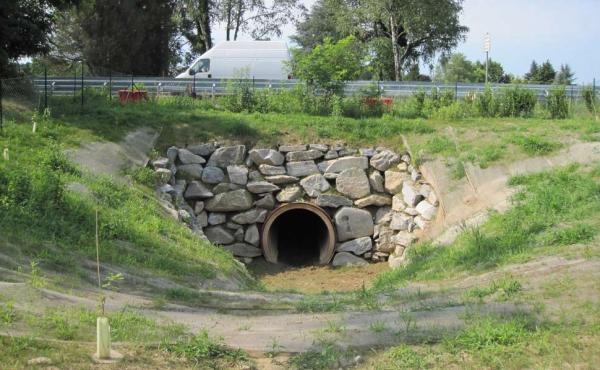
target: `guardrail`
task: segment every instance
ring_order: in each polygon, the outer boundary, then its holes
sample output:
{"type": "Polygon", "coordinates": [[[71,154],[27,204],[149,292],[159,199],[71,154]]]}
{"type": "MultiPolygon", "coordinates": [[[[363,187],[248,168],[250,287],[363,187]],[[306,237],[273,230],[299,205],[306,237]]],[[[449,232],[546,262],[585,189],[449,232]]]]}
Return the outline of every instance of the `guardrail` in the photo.
{"type": "MultiPolygon", "coordinates": [[[[81,89],[82,85],[86,88],[111,90],[113,96],[120,90],[131,88],[132,82],[136,84],[143,84],[146,90],[151,94],[181,94],[193,92],[199,95],[225,95],[228,80],[218,79],[186,79],[143,77],[125,77],[95,76],[82,78],[64,77],[34,78],[33,83],[36,89],[43,93],[46,88],[49,94],[60,95],[76,94],[81,89]]],[[[458,83],[375,81],[351,81],[346,84],[344,91],[345,95],[351,96],[361,89],[376,84],[384,96],[397,97],[407,97],[419,91],[430,92],[433,88],[441,91],[453,89],[457,98],[463,98],[469,94],[485,91],[486,85],[482,83],[458,83]]],[[[275,80],[254,79],[250,80],[254,89],[284,90],[293,88],[303,82],[296,80],[275,80]]],[[[543,99],[548,95],[551,85],[529,84],[522,84],[522,88],[533,91],[539,99],[543,99]]],[[[583,86],[580,85],[570,85],[565,87],[569,99],[580,99],[583,86]]],[[[490,84],[492,90],[498,90],[511,85],[507,84],[490,84]]]]}

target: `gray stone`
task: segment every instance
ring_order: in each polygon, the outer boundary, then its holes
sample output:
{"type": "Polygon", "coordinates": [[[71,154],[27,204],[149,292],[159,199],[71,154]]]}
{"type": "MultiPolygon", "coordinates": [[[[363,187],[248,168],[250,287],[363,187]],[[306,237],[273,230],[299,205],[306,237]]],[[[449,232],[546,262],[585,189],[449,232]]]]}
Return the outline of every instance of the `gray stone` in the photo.
{"type": "Polygon", "coordinates": [[[402,193],[404,202],[410,207],[415,207],[423,198],[423,197],[408,180],[403,183],[402,189],[402,193]]]}
{"type": "Polygon", "coordinates": [[[269,193],[268,193],[258,200],[254,202],[254,206],[259,208],[268,209],[273,209],[275,206],[275,199],[273,195],[269,193]]]}
{"type": "Polygon", "coordinates": [[[338,237],[338,241],[342,242],[348,240],[366,236],[371,236],[374,232],[374,226],[371,214],[367,211],[362,209],[347,207],[343,207],[336,212],[334,216],[334,220],[338,237]]]}
{"type": "Polygon", "coordinates": [[[243,228],[241,229],[237,229],[234,233],[234,238],[236,242],[242,242],[244,241],[244,237],[245,233],[243,229],[243,228]]]}
{"type": "Polygon", "coordinates": [[[230,165],[238,165],[243,164],[246,152],[246,147],[243,145],[239,145],[233,146],[222,147],[215,150],[210,157],[208,162],[208,166],[215,167],[220,167],[224,169],[230,165]]]}
{"type": "Polygon", "coordinates": [[[428,201],[424,200],[420,202],[419,202],[415,208],[416,210],[420,215],[420,216],[426,220],[430,220],[434,218],[437,212],[437,208],[432,205],[428,202],[428,201]]]}
{"type": "Polygon", "coordinates": [[[401,160],[406,163],[409,164],[411,163],[411,159],[410,155],[406,154],[404,154],[401,156],[401,160]]]}
{"type": "Polygon", "coordinates": [[[403,172],[407,172],[408,170],[408,165],[404,162],[400,162],[396,167],[399,171],[403,172]]]}
{"type": "Polygon", "coordinates": [[[208,216],[206,211],[203,211],[196,215],[196,224],[200,227],[206,227],[208,224],[208,216]]]}
{"type": "Polygon", "coordinates": [[[169,166],[169,159],[164,157],[160,157],[152,161],[152,165],[155,170],[159,168],[168,168],[169,166]]]}
{"type": "Polygon", "coordinates": [[[306,177],[300,181],[300,185],[302,186],[308,196],[312,197],[318,197],[322,193],[330,189],[330,185],[326,179],[320,174],[315,174],[306,177]]]}
{"type": "Polygon", "coordinates": [[[214,194],[202,183],[197,181],[193,181],[189,183],[183,197],[190,200],[205,199],[212,198],[214,194]]]}
{"type": "Polygon", "coordinates": [[[208,224],[213,225],[219,225],[225,223],[227,218],[225,213],[211,212],[208,216],[208,224]]]}
{"type": "Polygon", "coordinates": [[[428,223],[429,222],[420,216],[416,216],[414,219],[415,224],[419,229],[423,230],[427,227],[428,223]]]}
{"type": "Polygon", "coordinates": [[[370,157],[374,156],[377,152],[374,148],[361,148],[360,150],[359,148],[359,153],[363,156],[370,157]]]}
{"type": "Polygon", "coordinates": [[[265,164],[275,166],[279,166],[283,164],[285,158],[282,154],[275,150],[271,149],[252,149],[249,153],[249,158],[257,165],[265,164]]]}
{"type": "Polygon", "coordinates": [[[216,149],[216,145],[213,143],[204,143],[200,144],[197,144],[188,146],[187,149],[194,154],[206,157],[210,156],[216,149]]]}
{"type": "Polygon", "coordinates": [[[226,192],[242,189],[245,188],[241,185],[228,183],[220,183],[215,186],[211,191],[215,194],[220,194],[226,192]]]}
{"type": "Polygon", "coordinates": [[[222,226],[212,226],[204,229],[204,233],[210,242],[214,244],[225,245],[234,242],[234,236],[222,226]]]}
{"type": "Polygon", "coordinates": [[[406,207],[406,203],[404,202],[402,194],[397,194],[392,197],[392,209],[399,212],[404,210],[406,207]]]}
{"type": "Polygon", "coordinates": [[[300,177],[309,176],[307,175],[315,174],[319,173],[319,169],[313,160],[309,161],[287,162],[286,164],[287,174],[291,176],[300,177]]]}
{"type": "Polygon", "coordinates": [[[384,179],[380,172],[378,171],[373,171],[369,176],[369,181],[370,185],[373,190],[373,191],[381,193],[385,191],[384,184],[384,179]]]}
{"type": "Polygon", "coordinates": [[[184,193],[186,189],[186,184],[187,184],[186,180],[180,179],[176,181],[174,188],[174,192],[172,196],[174,204],[178,206],[184,203],[184,193]]]}
{"type": "MultiPolygon", "coordinates": [[[[169,184],[166,184],[162,185],[157,189],[159,193],[165,193],[171,195],[175,193],[175,190],[173,186],[169,184]]],[[[74,185],[77,183],[71,183],[74,184],[69,186],[69,190],[80,192],[84,194],[85,194],[86,190],[83,188],[81,188],[77,185],[74,185]],[[74,189],[74,186],[78,187],[74,189]]],[[[79,184],[83,186],[85,185],[81,184],[79,184]]]]}
{"type": "Polygon", "coordinates": [[[356,255],[361,255],[371,250],[372,248],[372,239],[369,237],[363,237],[347,241],[337,245],[336,251],[341,252],[350,252],[356,255]]]}
{"type": "Polygon", "coordinates": [[[400,231],[392,237],[392,241],[397,245],[402,245],[400,246],[406,247],[410,246],[416,239],[414,235],[409,232],[405,231],[400,231]]]}
{"type": "Polygon", "coordinates": [[[267,181],[276,185],[285,185],[297,182],[299,181],[299,178],[297,177],[286,175],[276,175],[274,176],[266,176],[264,179],[267,181]]]}
{"type": "Polygon", "coordinates": [[[248,181],[248,168],[244,166],[238,165],[232,165],[227,167],[227,172],[230,182],[236,184],[241,185],[245,185],[248,181]]]}
{"type": "Polygon", "coordinates": [[[159,185],[163,185],[169,182],[172,176],[172,174],[171,170],[164,168],[159,168],[155,170],[155,175],[156,181],[159,185]]]}
{"type": "Polygon", "coordinates": [[[254,246],[244,243],[236,243],[229,245],[223,246],[223,248],[231,252],[234,256],[243,257],[249,257],[249,258],[261,256],[262,254],[262,250],[254,246]]]}
{"type": "Polygon", "coordinates": [[[316,202],[317,206],[323,207],[338,208],[344,206],[352,206],[352,200],[349,199],[343,196],[336,195],[330,194],[322,194],[317,197],[316,202]]]}
{"type": "Polygon", "coordinates": [[[285,188],[277,194],[276,198],[279,202],[284,203],[294,202],[303,196],[303,191],[300,186],[296,185],[293,185],[285,188]]]}
{"type": "Polygon", "coordinates": [[[403,210],[404,213],[414,217],[415,216],[417,216],[419,214],[415,208],[411,207],[408,207],[403,210]]]}
{"type": "Polygon", "coordinates": [[[404,253],[401,255],[391,254],[388,259],[388,264],[391,269],[396,269],[402,267],[405,263],[405,255],[404,253]]]}
{"type": "Polygon", "coordinates": [[[380,194],[373,194],[366,197],[359,199],[354,202],[355,205],[360,208],[364,208],[370,206],[375,206],[379,207],[387,205],[391,205],[392,200],[390,195],[380,194]]]}
{"type": "Polygon", "coordinates": [[[340,157],[353,155],[358,153],[358,150],[354,148],[342,148],[342,149],[338,151],[338,153],[340,157]]]}
{"type": "Polygon", "coordinates": [[[336,180],[339,175],[338,173],[334,173],[326,172],[323,176],[328,180],[336,180]]]}
{"type": "Polygon", "coordinates": [[[393,166],[397,165],[400,161],[400,156],[394,152],[390,150],[383,150],[373,156],[370,160],[370,166],[380,171],[386,171],[393,166]]]}
{"type": "Polygon", "coordinates": [[[422,177],[420,172],[417,170],[416,169],[412,169],[410,172],[411,174],[411,178],[413,182],[417,182],[417,181],[421,180],[422,177]]]}
{"type": "Polygon", "coordinates": [[[242,229],[243,231],[243,226],[233,222],[227,222],[226,225],[227,228],[230,229],[234,230],[238,230],[242,229]]]}
{"type": "Polygon", "coordinates": [[[334,257],[332,263],[333,267],[356,266],[367,266],[368,262],[365,260],[350,253],[346,252],[338,252],[334,257]]]}
{"type": "Polygon", "coordinates": [[[328,172],[340,173],[346,169],[355,168],[363,169],[363,170],[368,168],[368,160],[366,157],[358,156],[354,156],[352,157],[348,157],[330,160],[321,162],[318,166],[319,170],[323,173],[328,172]]]}
{"type": "Polygon", "coordinates": [[[398,193],[402,190],[403,182],[408,179],[407,174],[395,171],[387,170],[389,171],[385,171],[385,182],[384,186],[386,191],[391,194],[394,195],[398,193]]]}
{"type": "Polygon", "coordinates": [[[261,174],[266,175],[285,175],[286,171],[285,167],[281,166],[276,166],[264,164],[260,164],[258,168],[261,174]]]}
{"type": "Polygon", "coordinates": [[[426,199],[428,198],[432,190],[430,185],[426,184],[422,184],[419,189],[419,193],[426,199]]]}
{"type": "Polygon", "coordinates": [[[329,150],[329,146],[325,144],[310,144],[309,147],[309,149],[313,149],[318,150],[323,152],[327,152],[329,150]]]}
{"type": "Polygon", "coordinates": [[[180,179],[184,179],[188,181],[196,180],[200,180],[202,175],[203,169],[202,165],[198,164],[188,164],[186,165],[181,165],[177,167],[176,178],[180,179]]]}
{"type": "Polygon", "coordinates": [[[409,230],[410,225],[414,222],[412,217],[405,214],[399,213],[394,213],[390,225],[389,225],[392,230],[400,231],[403,230],[409,230]]]}
{"type": "Polygon", "coordinates": [[[250,209],[253,203],[253,199],[251,193],[244,189],[240,189],[215,195],[214,197],[205,202],[205,207],[208,211],[215,212],[225,212],[242,211],[250,209]]]}
{"type": "Polygon", "coordinates": [[[427,201],[434,206],[439,206],[439,201],[437,196],[433,190],[432,190],[427,197],[427,201]]]}
{"type": "Polygon", "coordinates": [[[224,179],[225,177],[224,173],[222,169],[218,167],[216,167],[208,166],[204,168],[202,175],[202,181],[207,184],[217,184],[221,183],[224,179]]]}
{"type": "Polygon", "coordinates": [[[197,215],[203,211],[204,209],[204,202],[200,201],[196,201],[194,205],[194,213],[197,215]]]}
{"type": "Polygon", "coordinates": [[[307,146],[302,144],[298,144],[294,145],[285,144],[279,146],[279,151],[284,153],[298,151],[302,151],[306,150],[307,146]]]}
{"type": "Polygon", "coordinates": [[[395,245],[392,239],[394,235],[394,231],[389,228],[389,227],[384,225],[380,225],[379,230],[379,235],[376,241],[375,246],[375,250],[379,252],[387,253],[391,253],[395,250],[395,245]]]}
{"type": "Polygon", "coordinates": [[[376,224],[386,224],[390,223],[392,218],[393,214],[390,207],[388,207],[384,206],[377,209],[374,220],[376,224]]]}
{"type": "Polygon", "coordinates": [[[176,161],[178,154],[179,149],[177,147],[173,146],[167,149],[167,157],[169,161],[169,163],[174,164],[176,161]]]}
{"type": "Polygon", "coordinates": [[[330,150],[325,153],[324,158],[325,160],[329,160],[338,158],[339,156],[336,150],[330,150]]]}
{"type": "Polygon", "coordinates": [[[246,229],[244,237],[244,241],[252,245],[257,246],[259,245],[260,237],[257,225],[253,224],[254,225],[251,225],[246,229]]]}
{"type": "Polygon", "coordinates": [[[368,178],[363,170],[358,168],[350,168],[341,172],[336,179],[336,190],[342,194],[348,196],[349,198],[356,199],[364,197],[370,194],[370,186],[368,178]]]}
{"type": "Polygon", "coordinates": [[[314,149],[310,149],[312,150],[302,151],[298,151],[288,152],[286,155],[286,160],[289,161],[301,161],[314,160],[322,157],[323,153],[321,151],[314,149]]]}
{"type": "Polygon", "coordinates": [[[179,149],[178,153],[179,161],[183,164],[202,164],[206,163],[206,160],[202,157],[195,154],[186,149],[179,149]]]}
{"type": "Polygon", "coordinates": [[[256,170],[252,171],[250,171],[248,177],[249,181],[260,181],[264,180],[264,178],[260,172],[256,170]]]}
{"type": "Polygon", "coordinates": [[[246,186],[248,190],[249,191],[255,194],[258,194],[274,192],[280,190],[280,187],[269,182],[265,181],[252,181],[254,182],[249,182],[246,186]]]}
{"type": "Polygon", "coordinates": [[[255,208],[232,216],[231,221],[241,225],[257,223],[263,223],[265,220],[267,214],[267,210],[259,208],[255,208]]]}

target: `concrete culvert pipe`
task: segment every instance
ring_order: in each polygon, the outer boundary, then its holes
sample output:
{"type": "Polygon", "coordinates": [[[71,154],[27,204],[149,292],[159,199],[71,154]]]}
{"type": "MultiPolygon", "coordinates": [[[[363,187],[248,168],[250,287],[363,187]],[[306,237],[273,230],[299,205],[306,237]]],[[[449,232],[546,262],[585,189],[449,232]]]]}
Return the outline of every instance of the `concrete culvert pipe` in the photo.
{"type": "Polygon", "coordinates": [[[308,203],[290,203],[279,207],[270,213],[264,224],[262,235],[262,246],[266,260],[273,263],[279,263],[294,266],[299,266],[315,264],[328,264],[333,256],[335,247],[335,231],[331,220],[326,212],[319,207],[308,203]]]}

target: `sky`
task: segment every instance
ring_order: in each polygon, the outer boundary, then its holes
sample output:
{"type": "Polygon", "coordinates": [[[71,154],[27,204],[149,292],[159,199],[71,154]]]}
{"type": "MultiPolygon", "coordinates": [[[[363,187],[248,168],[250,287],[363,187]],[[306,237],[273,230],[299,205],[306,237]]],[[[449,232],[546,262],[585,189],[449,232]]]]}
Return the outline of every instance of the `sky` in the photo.
{"type": "MultiPolygon", "coordinates": [[[[561,64],[569,64],[575,73],[576,83],[591,83],[593,78],[600,84],[600,0],[464,0],[460,23],[470,28],[465,41],[455,51],[464,53],[470,60],[485,60],[483,45],[485,32],[490,32],[491,44],[490,57],[503,65],[506,72],[521,75],[527,72],[533,58],[540,63],[548,59],[558,69],[561,64]]],[[[295,27],[287,24],[283,30],[282,39],[289,41],[289,37],[295,33],[295,27]]],[[[220,26],[215,36],[215,41],[224,41],[220,26]]],[[[315,0],[305,0],[304,4],[307,8],[311,7],[315,0]]]]}

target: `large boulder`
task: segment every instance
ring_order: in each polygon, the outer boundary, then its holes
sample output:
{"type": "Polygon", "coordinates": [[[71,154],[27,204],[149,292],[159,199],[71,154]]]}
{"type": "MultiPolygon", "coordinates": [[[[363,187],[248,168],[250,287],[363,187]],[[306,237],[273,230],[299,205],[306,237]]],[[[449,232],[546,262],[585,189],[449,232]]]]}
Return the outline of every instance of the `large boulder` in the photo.
{"type": "Polygon", "coordinates": [[[317,206],[323,207],[338,208],[344,206],[352,206],[352,200],[349,199],[343,196],[330,194],[322,194],[317,197],[316,202],[317,206]]]}
{"type": "Polygon", "coordinates": [[[288,162],[286,164],[287,174],[291,176],[302,177],[314,174],[318,174],[319,170],[317,166],[313,160],[308,161],[288,162]]]}
{"type": "Polygon", "coordinates": [[[372,239],[369,237],[363,237],[344,242],[337,245],[336,251],[341,252],[350,252],[356,255],[361,255],[369,251],[371,251],[372,247],[372,239]]]}
{"type": "Polygon", "coordinates": [[[235,146],[228,146],[219,148],[214,151],[210,157],[208,162],[208,166],[213,166],[220,167],[224,169],[231,165],[239,165],[244,163],[245,156],[246,152],[246,147],[243,145],[237,145],[235,146]]]}
{"type": "Polygon", "coordinates": [[[255,208],[235,215],[230,219],[234,222],[238,224],[247,224],[260,223],[264,222],[267,214],[267,209],[255,208]]]}
{"type": "Polygon", "coordinates": [[[276,198],[278,202],[285,203],[294,202],[303,196],[303,190],[297,185],[293,185],[285,188],[277,194],[276,198]]]}
{"type": "Polygon", "coordinates": [[[211,212],[225,212],[242,211],[250,209],[253,204],[253,199],[251,193],[244,189],[240,189],[215,195],[214,197],[205,202],[205,208],[211,212]]]}
{"type": "Polygon", "coordinates": [[[178,155],[179,159],[182,164],[202,164],[206,163],[206,160],[202,157],[193,153],[190,151],[186,149],[179,149],[178,151],[178,155]]]}
{"type": "Polygon", "coordinates": [[[283,155],[279,152],[275,150],[271,149],[253,149],[249,151],[249,156],[250,160],[257,165],[265,164],[273,166],[278,166],[282,165],[285,159],[283,155]]]}
{"type": "Polygon", "coordinates": [[[350,168],[341,172],[336,179],[336,190],[342,194],[354,199],[362,198],[370,194],[370,187],[369,180],[364,171],[364,170],[357,168],[350,168]]]}
{"type": "Polygon", "coordinates": [[[214,194],[202,183],[197,181],[191,181],[187,187],[184,194],[184,198],[190,200],[207,199],[213,197],[214,194]]]}
{"type": "Polygon", "coordinates": [[[365,266],[369,263],[363,259],[352,254],[347,252],[339,252],[333,257],[332,265],[336,267],[353,266],[365,266]]]}
{"type": "Polygon", "coordinates": [[[368,158],[361,156],[353,156],[351,157],[347,157],[320,162],[318,166],[319,170],[323,173],[328,172],[335,173],[339,173],[345,170],[352,168],[358,168],[364,170],[368,168],[368,158]]]}
{"type": "Polygon", "coordinates": [[[208,166],[204,168],[202,175],[202,181],[207,184],[218,184],[224,181],[225,175],[222,169],[218,167],[217,167],[208,166]]]}
{"type": "Polygon", "coordinates": [[[200,180],[202,175],[203,169],[202,165],[198,164],[188,164],[184,165],[177,166],[176,178],[185,180],[189,181],[196,180],[200,180]]]}
{"type": "Polygon", "coordinates": [[[278,186],[266,181],[253,181],[246,184],[247,190],[255,194],[259,194],[268,193],[274,192],[280,190],[279,186],[278,186]]]}
{"type": "Polygon", "coordinates": [[[311,149],[311,150],[302,151],[298,151],[288,152],[286,155],[286,160],[289,161],[299,161],[314,160],[322,157],[324,153],[320,151],[315,149],[311,149]]]}
{"type": "Polygon", "coordinates": [[[211,243],[215,244],[224,245],[229,244],[234,242],[234,236],[222,226],[213,226],[211,227],[207,227],[203,230],[205,235],[211,243]]]}
{"type": "Polygon", "coordinates": [[[326,191],[330,189],[330,185],[326,179],[320,174],[315,174],[306,177],[300,181],[300,184],[303,188],[306,193],[311,197],[318,197],[321,193],[326,191]]]}
{"type": "Polygon", "coordinates": [[[390,150],[383,150],[372,157],[370,161],[370,166],[380,171],[386,171],[391,167],[400,163],[400,156],[396,153],[390,150]]]}
{"type": "Polygon", "coordinates": [[[347,207],[343,207],[336,212],[334,216],[334,220],[338,237],[338,241],[342,242],[348,240],[373,235],[374,231],[374,226],[371,214],[367,211],[362,209],[347,207]]]}
{"type": "Polygon", "coordinates": [[[236,184],[241,185],[245,185],[248,180],[248,168],[244,166],[238,165],[232,165],[227,167],[227,171],[230,182],[236,184]]]}

